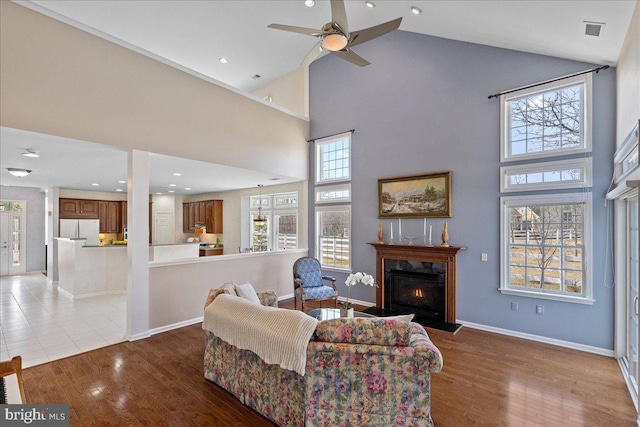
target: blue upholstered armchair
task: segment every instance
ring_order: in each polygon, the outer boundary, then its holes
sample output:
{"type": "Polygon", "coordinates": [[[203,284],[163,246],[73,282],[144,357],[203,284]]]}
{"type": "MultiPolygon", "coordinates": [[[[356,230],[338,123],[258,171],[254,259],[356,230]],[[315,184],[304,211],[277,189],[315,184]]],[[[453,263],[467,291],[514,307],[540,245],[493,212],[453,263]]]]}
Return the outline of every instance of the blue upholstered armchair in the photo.
{"type": "Polygon", "coordinates": [[[338,293],[334,277],[322,276],[321,271],[320,263],[317,259],[310,257],[304,257],[297,260],[293,266],[294,292],[294,309],[297,309],[297,299],[301,300],[302,308],[303,312],[305,301],[314,300],[318,301],[334,299],[334,307],[337,307],[337,301],[338,293]],[[322,280],[330,281],[330,286],[324,284],[322,280]]]}

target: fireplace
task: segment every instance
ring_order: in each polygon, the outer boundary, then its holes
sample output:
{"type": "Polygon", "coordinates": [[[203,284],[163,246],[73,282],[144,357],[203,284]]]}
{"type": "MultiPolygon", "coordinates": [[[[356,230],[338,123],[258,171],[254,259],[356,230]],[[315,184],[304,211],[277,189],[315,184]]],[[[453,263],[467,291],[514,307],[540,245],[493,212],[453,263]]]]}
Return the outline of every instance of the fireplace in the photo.
{"type": "Polygon", "coordinates": [[[399,269],[385,269],[385,281],[389,282],[388,290],[387,309],[393,312],[408,313],[414,313],[418,316],[445,322],[445,281],[443,264],[437,263],[438,266],[442,266],[442,273],[435,273],[423,271],[407,271],[399,269]]]}
{"type": "Polygon", "coordinates": [[[376,290],[376,309],[385,313],[415,313],[416,317],[449,325],[456,325],[456,253],[466,247],[450,247],[377,243],[370,243],[376,250],[376,282],[380,285],[376,290]]]}

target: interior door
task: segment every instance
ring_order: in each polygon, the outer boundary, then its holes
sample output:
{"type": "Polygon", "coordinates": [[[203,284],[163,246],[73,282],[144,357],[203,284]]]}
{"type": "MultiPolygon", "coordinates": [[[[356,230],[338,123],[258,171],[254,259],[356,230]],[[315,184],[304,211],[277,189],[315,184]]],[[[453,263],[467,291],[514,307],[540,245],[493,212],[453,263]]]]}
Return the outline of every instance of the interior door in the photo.
{"type": "Polygon", "coordinates": [[[156,243],[162,244],[165,243],[174,243],[173,235],[174,231],[173,222],[173,214],[170,212],[157,212],[155,215],[155,230],[154,234],[156,237],[156,243]]]}

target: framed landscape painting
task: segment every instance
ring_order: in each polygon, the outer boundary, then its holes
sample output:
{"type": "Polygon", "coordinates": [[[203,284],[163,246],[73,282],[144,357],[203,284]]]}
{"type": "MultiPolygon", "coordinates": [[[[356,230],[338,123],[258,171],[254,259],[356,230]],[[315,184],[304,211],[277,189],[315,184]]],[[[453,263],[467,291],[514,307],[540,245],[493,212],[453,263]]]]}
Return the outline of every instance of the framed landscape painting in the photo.
{"type": "Polygon", "coordinates": [[[451,218],[451,171],[403,177],[378,179],[378,194],[379,218],[451,218]]]}

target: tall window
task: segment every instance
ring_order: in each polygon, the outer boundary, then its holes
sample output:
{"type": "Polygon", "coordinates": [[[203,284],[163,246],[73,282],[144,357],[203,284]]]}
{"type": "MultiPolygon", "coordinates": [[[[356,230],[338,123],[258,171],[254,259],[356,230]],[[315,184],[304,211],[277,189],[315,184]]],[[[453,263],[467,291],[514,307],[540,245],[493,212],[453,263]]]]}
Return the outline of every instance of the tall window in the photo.
{"type": "Polygon", "coordinates": [[[506,239],[503,263],[503,290],[518,291],[560,296],[586,298],[591,297],[584,285],[587,276],[585,250],[589,243],[587,231],[590,227],[590,194],[585,193],[571,195],[508,197],[503,198],[503,235],[506,239]]]}
{"type": "Polygon", "coordinates": [[[250,198],[251,207],[250,226],[251,234],[250,239],[253,251],[256,252],[276,251],[290,249],[296,249],[298,246],[298,194],[295,192],[269,195],[255,196],[250,198]],[[258,213],[258,208],[260,205],[267,220],[264,224],[257,225],[253,220],[258,213]]]}
{"type": "Polygon", "coordinates": [[[501,278],[500,291],[504,293],[589,304],[593,303],[591,276],[591,197],[592,173],[589,153],[591,149],[589,119],[590,111],[591,75],[583,75],[530,89],[526,89],[501,97],[502,145],[502,162],[520,160],[529,161],[501,167],[501,193],[520,192],[517,196],[501,196],[501,278]]]}
{"type": "Polygon", "coordinates": [[[320,261],[322,266],[331,268],[349,270],[351,266],[351,163],[351,132],[316,141],[316,180],[315,197],[316,207],[315,211],[316,233],[316,256],[320,261]]]}

